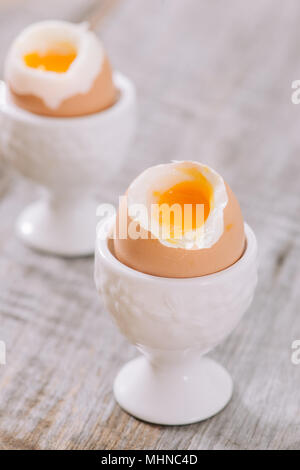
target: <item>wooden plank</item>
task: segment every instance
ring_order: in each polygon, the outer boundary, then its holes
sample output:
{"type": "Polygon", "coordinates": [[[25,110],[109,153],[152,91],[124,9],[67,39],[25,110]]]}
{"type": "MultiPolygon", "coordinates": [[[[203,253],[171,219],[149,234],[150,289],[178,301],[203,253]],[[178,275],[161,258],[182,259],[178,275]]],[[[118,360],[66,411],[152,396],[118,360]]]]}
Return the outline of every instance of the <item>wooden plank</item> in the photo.
{"type": "MultiPolygon", "coordinates": [[[[300,206],[299,187],[300,164],[298,127],[300,108],[290,103],[291,82],[299,77],[298,45],[300,40],[298,21],[300,6],[297,0],[287,1],[283,10],[281,0],[263,0],[251,2],[207,0],[154,0],[150,1],[128,0],[119,3],[105,19],[100,13],[101,34],[114,66],[133,78],[138,88],[140,108],[139,126],[136,141],[118,177],[101,188],[98,199],[115,201],[134,177],[147,166],[172,159],[198,159],[216,168],[232,186],[240,201],[245,217],[257,234],[260,252],[260,281],[253,304],[236,331],[211,354],[229,369],[234,379],[235,389],[232,401],[224,411],[208,421],[184,427],[168,427],[152,426],[138,421],[122,412],[112,398],[112,381],[119,367],[137,353],[116,330],[96,294],[93,283],[93,259],[66,260],[39,255],[22,246],[13,233],[14,220],[24,204],[35,198],[37,190],[13,175],[2,174],[0,178],[0,338],[7,343],[7,366],[0,366],[0,442],[2,448],[101,449],[300,449],[299,398],[298,388],[300,368],[290,362],[292,340],[300,338],[299,307],[300,206]]],[[[9,42],[23,25],[40,17],[56,16],[79,20],[91,16],[90,3],[53,1],[36,8],[37,1],[26,2],[26,13],[20,1],[20,11],[9,5],[2,6],[1,25],[1,63],[9,42]]]]}

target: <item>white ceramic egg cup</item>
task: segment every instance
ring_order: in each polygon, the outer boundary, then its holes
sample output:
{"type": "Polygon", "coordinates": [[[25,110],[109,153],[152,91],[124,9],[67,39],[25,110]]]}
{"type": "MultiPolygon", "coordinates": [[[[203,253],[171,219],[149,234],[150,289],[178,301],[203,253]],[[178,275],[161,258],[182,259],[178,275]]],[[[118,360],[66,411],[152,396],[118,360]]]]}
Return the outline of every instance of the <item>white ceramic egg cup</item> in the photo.
{"type": "Polygon", "coordinates": [[[120,73],[116,73],[113,78],[119,93],[119,99],[111,108],[98,113],[82,117],[66,118],[58,118],[39,116],[19,108],[10,101],[5,83],[1,82],[0,89],[1,143],[4,156],[9,160],[18,172],[46,189],[45,198],[27,207],[17,220],[17,233],[26,244],[41,251],[63,256],[76,256],[89,255],[94,252],[97,202],[95,194],[101,187],[101,183],[111,179],[119,170],[134,135],[136,127],[136,95],[133,83],[120,73]]]}
{"type": "Polygon", "coordinates": [[[119,262],[110,251],[108,239],[103,237],[103,228],[98,229],[95,264],[95,278],[97,289],[103,297],[105,304],[121,331],[145,355],[127,363],[121,370],[115,379],[114,388],[115,397],[120,406],[129,413],[138,418],[148,422],[167,425],[182,425],[204,420],[214,415],[226,406],[232,395],[232,380],[227,371],[216,362],[203,356],[221,342],[236,326],[252,301],[257,281],[257,247],[256,238],[249,226],[245,225],[247,247],[241,259],[232,266],[218,273],[197,278],[177,279],[156,277],[136,271],[119,262]]]}

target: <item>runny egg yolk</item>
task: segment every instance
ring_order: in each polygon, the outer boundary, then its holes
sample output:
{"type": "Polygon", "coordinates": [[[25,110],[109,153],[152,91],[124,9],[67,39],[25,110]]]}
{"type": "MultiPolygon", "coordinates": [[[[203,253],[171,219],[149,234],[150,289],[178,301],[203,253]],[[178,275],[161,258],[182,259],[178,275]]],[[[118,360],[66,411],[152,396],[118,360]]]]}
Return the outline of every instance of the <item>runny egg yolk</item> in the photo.
{"type": "MultiPolygon", "coordinates": [[[[194,168],[181,168],[180,171],[184,174],[192,178],[178,183],[163,192],[154,191],[154,195],[160,208],[164,205],[166,205],[170,208],[175,204],[181,208],[181,215],[182,213],[180,232],[183,233],[190,230],[195,230],[201,227],[206,220],[209,214],[213,204],[213,189],[211,183],[206,179],[204,175],[194,168]],[[190,218],[186,217],[185,213],[188,209],[185,205],[189,205],[189,213],[190,218]],[[197,204],[202,210],[200,219],[197,210],[197,204]]],[[[175,226],[177,225],[175,219],[175,213],[170,210],[170,239],[175,238],[175,226]]],[[[159,215],[160,220],[160,224],[164,224],[162,210],[159,215]]]]}
{"type": "Polygon", "coordinates": [[[76,57],[77,54],[75,48],[70,44],[66,43],[62,43],[49,50],[44,54],[37,51],[34,51],[23,56],[25,64],[29,67],[38,69],[48,71],[59,73],[65,73],[69,68],[72,63],[76,57]]]}

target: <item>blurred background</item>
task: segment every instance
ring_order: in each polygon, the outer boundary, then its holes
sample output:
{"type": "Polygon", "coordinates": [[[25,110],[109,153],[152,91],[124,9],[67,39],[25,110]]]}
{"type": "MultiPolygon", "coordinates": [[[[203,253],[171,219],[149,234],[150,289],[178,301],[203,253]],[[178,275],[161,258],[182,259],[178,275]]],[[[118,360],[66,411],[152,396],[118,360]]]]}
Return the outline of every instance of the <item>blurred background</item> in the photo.
{"type": "Polygon", "coordinates": [[[298,0],[184,0],[0,0],[0,74],[9,44],[20,31],[31,22],[50,18],[89,22],[102,39],[113,66],[134,80],[138,90],[139,116],[137,135],[126,162],[116,179],[99,188],[99,200],[115,203],[132,179],[148,166],[158,163],[185,159],[198,160],[215,168],[228,182],[239,199],[245,218],[257,234],[260,253],[260,279],[254,303],[235,333],[213,353],[231,372],[237,385],[233,400],[223,413],[209,421],[185,428],[162,429],[134,421],[117,408],[111,396],[111,382],[119,366],[135,352],[110,324],[97,299],[92,279],[93,260],[66,261],[40,256],[21,246],[13,234],[14,220],[25,204],[35,198],[37,189],[14,175],[0,159],[0,338],[7,340],[10,363],[0,371],[0,441],[5,448],[98,448],[300,448],[299,388],[300,370],[290,362],[292,340],[300,339],[299,307],[300,303],[300,189],[300,144],[299,129],[300,107],[291,103],[292,81],[300,78],[300,4],[298,0]],[[69,360],[69,372],[57,363],[62,354],[69,360]],[[78,366],[81,371],[82,384],[77,384],[78,366]],[[104,330],[107,338],[99,340],[104,330]]]}

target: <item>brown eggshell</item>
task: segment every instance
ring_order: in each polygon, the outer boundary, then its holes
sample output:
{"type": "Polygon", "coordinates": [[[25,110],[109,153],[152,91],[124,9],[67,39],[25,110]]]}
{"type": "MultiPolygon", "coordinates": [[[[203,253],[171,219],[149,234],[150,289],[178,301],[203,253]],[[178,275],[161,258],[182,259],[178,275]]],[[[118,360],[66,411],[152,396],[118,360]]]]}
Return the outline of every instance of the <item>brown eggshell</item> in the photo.
{"type": "Polygon", "coordinates": [[[211,248],[195,250],[187,250],[180,248],[168,247],[160,243],[158,239],[152,239],[150,233],[140,229],[144,236],[147,232],[148,240],[140,238],[135,240],[128,237],[126,239],[118,238],[119,230],[122,221],[127,218],[128,226],[132,219],[128,216],[126,207],[120,207],[116,223],[116,235],[113,244],[114,250],[114,254],[119,261],[128,266],[138,271],[155,276],[174,278],[186,278],[202,276],[218,272],[232,265],[240,258],[244,251],[245,247],[245,238],[243,218],[239,204],[235,196],[226,183],[226,188],[228,196],[228,203],[224,210],[224,232],[217,242],[211,248]]]}
{"type": "Polygon", "coordinates": [[[17,106],[35,114],[52,117],[72,117],[88,115],[99,112],[113,105],[117,99],[117,91],[113,83],[111,66],[106,56],[105,55],[99,75],[96,78],[90,90],[85,94],[77,94],[63,101],[59,107],[55,109],[48,108],[41,98],[31,94],[22,95],[15,92],[10,85],[10,95],[12,100],[17,106]]]}

